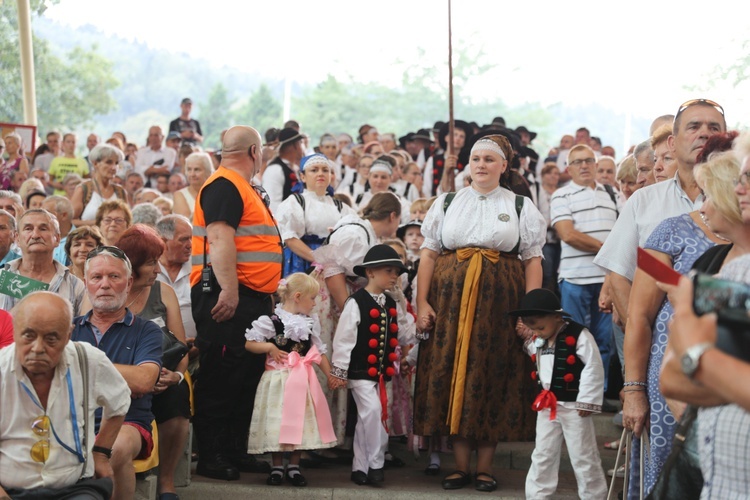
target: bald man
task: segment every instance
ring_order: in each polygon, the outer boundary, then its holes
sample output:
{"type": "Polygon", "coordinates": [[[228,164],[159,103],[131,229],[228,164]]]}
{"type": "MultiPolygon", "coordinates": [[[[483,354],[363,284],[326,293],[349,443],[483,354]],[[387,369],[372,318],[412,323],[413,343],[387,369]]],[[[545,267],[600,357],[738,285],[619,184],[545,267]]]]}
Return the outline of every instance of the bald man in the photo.
{"type": "Polygon", "coordinates": [[[195,404],[194,427],[199,450],[198,474],[216,479],[237,480],[240,472],[267,472],[271,470],[267,463],[258,461],[246,453],[249,427],[257,385],[264,370],[265,358],[245,351],[245,330],[262,315],[272,315],[272,296],[281,277],[282,241],[274,218],[251,180],[262,163],[262,141],[257,131],[251,127],[236,126],[227,130],[223,138],[222,163],[206,182],[196,201],[193,224],[192,265],[190,280],[192,309],[197,331],[195,345],[200,351],[201,372],[194,389],[195,404]]]}
{"type": "Polygon", "coordinates": [[[23,298],[11,312],[14,323],[14,344],[0,351],[0,479],[0,498],[110,498],[113,472],[109,458],[131,400],[127,383],[103,352],[88,344],[78,345],[86,354],[85,364],[88,375],[88,408],[83,407],[84,384],[76,347],[70,342],[73,317],[72,306],[67,300],[52,292],[35,292],[23,298]],[[103,409],[99,433],[95,436],[95,412],[100,405],[103,409]],[[54,436],[48,431],[54,422],[54,436]],[[80,477],[97,478],[79,481],[80,477]]]}

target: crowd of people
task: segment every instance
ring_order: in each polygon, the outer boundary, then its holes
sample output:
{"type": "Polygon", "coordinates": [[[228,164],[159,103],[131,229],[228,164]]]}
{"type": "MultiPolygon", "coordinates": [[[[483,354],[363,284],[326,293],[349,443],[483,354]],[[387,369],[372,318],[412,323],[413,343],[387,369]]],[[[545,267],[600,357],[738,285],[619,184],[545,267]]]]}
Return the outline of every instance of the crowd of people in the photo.
{"type": "Polygon", "coordinates": [[[390,438],[404,438],[427,452],[426,475],[441,475],[441,454],[453,453],[456,468],[442,476],[442,488],[494,491],[503,480],[494,476],[493,460],[498,442],[537,440],[525,486],[528,499],[555,495],[562,440],[566,441],[581,498],[603,498],[608,494],[591,414],[621,411],[604,393],[620,391],[622,425],[636,436],[627,446],[631,468],[610,475],[629,474],[627,497],[683,487],[680,498],[728,498],[745,496],[750,458],[743,438],[750,430],[750,398],[736,375],[750,370],[747,362],[716,338],[744,327],[692,311],[692,281],[669,287],[638,265],[638,248],[682,275],[695,270],[750,284],[750,197],[750,135],[727,131],[723,107],[713,101],[697,98],[654,120],[649,136],[619,157],[583,126],[546,152],[534,151],[536,134],[525,126],[509,127],[501,116],[482,126],[458,120],[398,136],[365,123],[355,137],[343,132],[312,139],[295,120],[261,133],[246,125],[224,130],[221,151],[203,151],[201,124],[191,116],[192,100],[185,98],[167,133],[154,124],[142,147],[116,131],[106,141],[89,134],[86,156],[78,156],[76,134],[50,131],[37,151],[26,152],[20,135],[10,132],[0,143],[0,265],[0,496],[87,494],[92,498],[132,499],[135,489],[135,463],[159,451],[159,500],[176,500],[175,471],[193,422],[198,475],[230,481],[243,472],[266,473],[268,485],[307,486],[301,467],[323,463],[351,464],[351,480],[358,485],[383,483],[386,469],[405,465],[389,448],[390,438]],[[677,438],[699,451],[691,485],[669,483],[677,438]],[[184,357],[172,363],[163,350],[171,342],[185,345],[184,357]]]}

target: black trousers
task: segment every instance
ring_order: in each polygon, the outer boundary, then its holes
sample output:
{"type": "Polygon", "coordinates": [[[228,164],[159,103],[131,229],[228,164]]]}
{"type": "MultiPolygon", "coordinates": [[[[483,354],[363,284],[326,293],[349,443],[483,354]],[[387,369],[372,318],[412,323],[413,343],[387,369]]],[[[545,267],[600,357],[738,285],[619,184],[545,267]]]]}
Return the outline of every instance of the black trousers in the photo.
{"type": "Polygon", "coordinates": [[[191,289],[193,315],[197,329],[196,347],[200,350],[200,372],[194,387],[194,411],[193,424],[200,456],[207,459],[218,454],[233,455],[246,453],[248,436],[256,390],[265,368],[265,355],[253,354],[245,350],[245,332],[259,316],[272,314],[272,297],[241,287],[238,306],[233,319],[218,324],[211,318],[211,309],[217,304],[219,289],[206,295],[199,284],[191,289]]]}
{"type": "Polygon", "coordinates": [[[58,489],[46,488],[40,488],[27,490],[15,489],[6,489],[6,493],[14,500],[109,500],[111,496],[113,488],[112,478],[104,478],[98,479],[90,478],[79,480],[76,484],[58,489]]]}

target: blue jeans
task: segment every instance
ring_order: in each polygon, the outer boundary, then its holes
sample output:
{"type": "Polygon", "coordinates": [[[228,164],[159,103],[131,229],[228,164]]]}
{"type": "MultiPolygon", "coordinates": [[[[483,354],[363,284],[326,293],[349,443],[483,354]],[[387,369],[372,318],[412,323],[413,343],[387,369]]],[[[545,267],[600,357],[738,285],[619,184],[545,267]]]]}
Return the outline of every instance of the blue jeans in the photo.
{"type": "Polygon", "coordinates": [[[561,296],[561,304],[564,310],[571,316],[573,320],[585,326],[590,330],[596,341],[601,355],[605,375],[604,388],[606,392],[610,358],[612,351],[612,314],[599,312],[598,301],[602,283],[583,285],[578,285],[562,280],[559,285],[561,296]]]}

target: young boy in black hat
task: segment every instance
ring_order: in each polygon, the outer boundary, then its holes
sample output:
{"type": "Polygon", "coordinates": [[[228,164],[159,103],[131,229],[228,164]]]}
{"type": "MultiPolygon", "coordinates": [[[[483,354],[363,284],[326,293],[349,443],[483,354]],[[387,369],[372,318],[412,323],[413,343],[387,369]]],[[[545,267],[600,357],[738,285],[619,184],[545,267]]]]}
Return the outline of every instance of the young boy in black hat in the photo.
{"type": "Polygon", "coordinates": [[[396,349],[399,343],[414,337],[415,327],[413,322],[408,322],[406,313],[386,291],[395,287],[400,275],[407,270],[396,251],[387,245],[376,245],[367,252],[362,265],[353,267],[355,274],[368,278],[368,285],[351,295],[345,304],[334,336],[331,375],[339,379],[338,387],[348,386],[351,390],[357,407],[357,419],[353,447],[354,455],[351,480],[360,485],[384,481],[383,469],[388,441],[388,434],[385,424],[387,420],[387,399],[385,382],[397,373],[399,361],[396,349]]]}
{"type": "Polygon", "coordinates": [[[601,412],[604,378],[604,372],[596,341],[588,329],[570,320],[554,293],[545,289],[537,289],[529,292],[521,301],[521,308],[508,314],[522,319],[524,325],[534,333],[526,341],[525,346],[537,368],[531,375],[542,389],[532,406],[538,412],[535,448],[525,487],[526,499],[549,498],[556,492],[562,441],[565,440],[578,485],[580,499],[601,499],[607,496],[607,487],[598,450],[593,420],[588,416],[601,412]]]}

